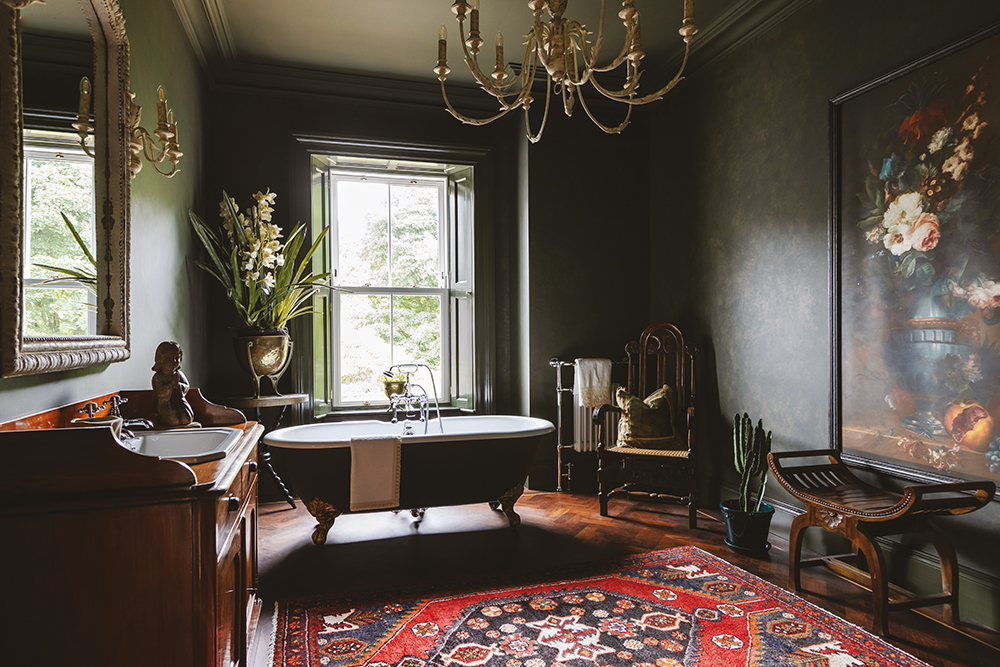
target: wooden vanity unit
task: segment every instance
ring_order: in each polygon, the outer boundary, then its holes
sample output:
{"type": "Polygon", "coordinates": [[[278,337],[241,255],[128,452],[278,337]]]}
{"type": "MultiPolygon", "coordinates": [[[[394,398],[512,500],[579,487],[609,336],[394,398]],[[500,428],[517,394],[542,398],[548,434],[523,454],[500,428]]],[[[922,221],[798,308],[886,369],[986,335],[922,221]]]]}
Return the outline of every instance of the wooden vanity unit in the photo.
{"type": "MultiPolygon", "coordinates": [[[[261,604],[257,594],[257,442],[264,428],[254,422],[246,422],[239,411],[208,404],[194,388],[189,394],[196,418],[204,426],[232,426],[243,433],[223,459],[193,465],[134,453],[118,443],[109,427],[65,428],[87,402],[97,403],[105,415],[110,394],[0,425],[0,633],[4,665],[81,665],[162,667],[247,665],[261,604]]],[[[125,416],[138,416],[149,392],[121,392],[130,402],[121,408],[125,416]]]]}

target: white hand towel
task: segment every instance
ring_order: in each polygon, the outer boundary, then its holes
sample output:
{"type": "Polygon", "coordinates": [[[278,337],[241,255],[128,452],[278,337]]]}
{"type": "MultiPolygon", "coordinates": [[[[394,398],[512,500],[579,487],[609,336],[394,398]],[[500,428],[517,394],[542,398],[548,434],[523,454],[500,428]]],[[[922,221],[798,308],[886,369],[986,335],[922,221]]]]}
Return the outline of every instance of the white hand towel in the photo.
{"type": "Polygon", "coordinates": [[[351,484],[350,511],[396,508],[399,504],[399,485],[401,438],[397,436],[370,436],[351,438],[351,484]]]}
{"type": "Polygon", "coordinates": [[[575,362],[576,367],[574,379],[574,394],[578,405],[593,408],[602,406],[611,402],[610,388],[611,384],[611,361],[606,359],[577,358],[575,362]]]}

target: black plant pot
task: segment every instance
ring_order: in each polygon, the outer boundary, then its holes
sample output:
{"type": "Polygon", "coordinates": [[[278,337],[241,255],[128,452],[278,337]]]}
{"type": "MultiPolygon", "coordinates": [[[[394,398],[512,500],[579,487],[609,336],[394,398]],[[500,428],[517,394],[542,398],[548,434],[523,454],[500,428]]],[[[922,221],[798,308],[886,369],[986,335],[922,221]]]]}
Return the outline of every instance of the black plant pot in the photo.
{"type": "Polygon", "coordinates": [[[769,527],[774,511],[773,507],[765,503],[761,503],[761,511],[757,512],[753,511],[745,512],[739,509],[739,499],[731,499],[720,502],[720,506],[725,521],[727,536],[725,541],[728,546],[738,553],[754,556],[761,556],[766,554],[771,546],[768,541],[769,527]]]}

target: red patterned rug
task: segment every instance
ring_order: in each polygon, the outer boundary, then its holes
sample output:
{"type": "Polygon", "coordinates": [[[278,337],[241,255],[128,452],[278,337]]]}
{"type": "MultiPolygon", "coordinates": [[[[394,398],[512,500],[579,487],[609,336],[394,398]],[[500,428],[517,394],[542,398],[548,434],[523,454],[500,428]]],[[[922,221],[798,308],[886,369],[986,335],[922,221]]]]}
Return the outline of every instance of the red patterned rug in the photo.
{"type": "Polygon", "coordinates": [[[718,667],[786,665],[800,667],[927,666],[921,661],[792,594],[695,547],[678,547],[588,567],[589,571],[572,579],[416,597],[298,600],[276,605],[273,667],[718,667]]]}

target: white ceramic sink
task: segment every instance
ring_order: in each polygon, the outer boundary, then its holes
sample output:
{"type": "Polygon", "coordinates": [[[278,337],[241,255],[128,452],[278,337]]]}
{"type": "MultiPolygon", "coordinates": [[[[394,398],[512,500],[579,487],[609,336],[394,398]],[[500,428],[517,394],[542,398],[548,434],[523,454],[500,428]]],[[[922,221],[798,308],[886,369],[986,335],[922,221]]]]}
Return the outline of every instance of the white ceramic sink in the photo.
{"type": "Polygon", "coordinates": [[[161,431],[138,432],[134,438],[123,438],[122,441],[125,446],[139,453],[161,458],[177,460],[187,463],[200,463],[224,458],[230,448],[236,444],[242,434],[241,430],[229,428],[193,428],[161,431]]]}

